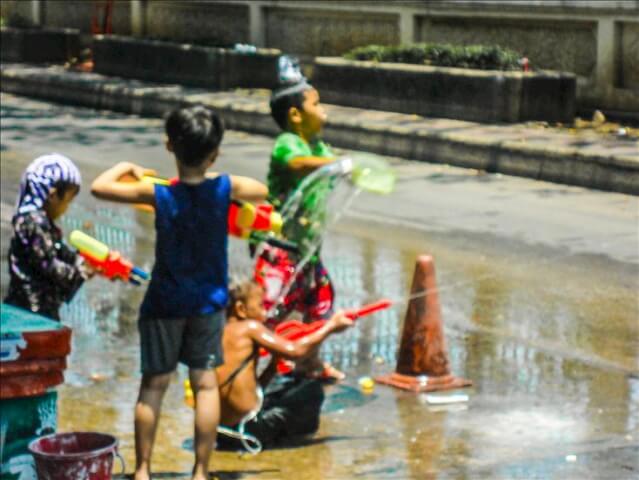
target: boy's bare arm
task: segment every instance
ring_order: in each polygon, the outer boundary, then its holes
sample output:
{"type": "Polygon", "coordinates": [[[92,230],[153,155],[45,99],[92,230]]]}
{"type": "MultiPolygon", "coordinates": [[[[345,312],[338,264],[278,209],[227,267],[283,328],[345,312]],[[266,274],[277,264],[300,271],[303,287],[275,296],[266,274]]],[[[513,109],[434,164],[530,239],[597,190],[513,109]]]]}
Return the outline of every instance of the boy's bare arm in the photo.
{"type": "Polygon", "coordinates": [[[343,312],[338,312],[319,329],[305,337],[297,341],[290,341],[266,328],[263,324],[253,321],[250,322],[248,331],[253,341],[273,354],[277,355],[286,359],[295,360],[308,356],[312,352],[332,333],[341,331],[353,325],[353,321],[344,315],[343,312]]]}
{"type": "Polygon", "coordinates": [[[268,189],[266,185],[252,178],[248,177],[231,175],[232,192],[231,195],[233,199],[251,202],[261,202],[265,200],[268,194],[268,189]]]}
{"type": "Polygon", "coordinates": [[[302,156],[298,156],[300,157],[295,157],[288,162],[288,167],[292,170],[296,171],[313,170],[335,161],[334,157],[303,156],[302,156]]]}
{"type": "MultiPolygon", "coordinates": [[[[268,187],[261,182],[250,177],[230,175],[232,190],[231,195],[233,199],[257,203],[264,201],[268,194],[268,187]]],[[[206,172],[206,178],[215,178],[219,176],[220,172],[206,172]]]]}
{"type": "Polygon", "coordinates": [[[120,179],[128,174],[137,180],[141,180],[144,175],[151,171],[132,163],[126,162],[121,162],[99,175],[93,182],[91,186],[91,193],[98,198],[117,202],[130,203],[141,203],[154,205],[154,184],[139,181],[129,182],[121,182],[120,179]]]}

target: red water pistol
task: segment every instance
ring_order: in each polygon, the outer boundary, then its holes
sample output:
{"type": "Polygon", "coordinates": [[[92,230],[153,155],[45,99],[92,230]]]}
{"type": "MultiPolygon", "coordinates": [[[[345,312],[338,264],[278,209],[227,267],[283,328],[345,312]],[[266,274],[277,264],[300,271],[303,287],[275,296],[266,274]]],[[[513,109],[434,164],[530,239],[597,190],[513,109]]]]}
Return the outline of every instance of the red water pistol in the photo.
{"type": "MultiPolygon", "coordinates": [[[[280,323],[275,327],[275,332],[291,341],[302,338],[320,329],[326,322],[325,320],[318,320],[307,324],[297,320],[288,320],[280,323]]],[[[388,299],[383,299],[376,302],[363,306],[358,309],[350,309],[343,312],[347,317],[353,320],[376,312],[388,308],[392,305],[392,301],[388,299]]]]}
{"type": "MultiPolygon", "coordinates": [[[[325,320],[318,320],[307,324],[297,320],[287,320],[278,324],[275,329],[276,333],[290,341],[296,341],[322,328],[326,322],[325,320]]],[[[354,320],[361,317],[365,316],[390,307],[393,302],[388,299],[381,299],[380,301],[365,305],[357,309],[351,309],[344,312],[346,316],[354,320]]],[[[279,359],[277,369],[280,374],[284,374],[289,373],[292,369],[286,361],[279,359]]],[[[260,356],[266,356],[270,353],[264,349],[260,349],[260,356]]]]}
{"type": "Polygon", "coordinates": [[[118,279],[138,285],[142,282],[149,279],[149,274],[143,270],[135,266],[129,261],[121,256],[119,252],[110,250],[108,246],[92,237],[78,230],[74,230],[70,236],[70,242],[87,262],[102,275],[110,279],[118,279]]]}

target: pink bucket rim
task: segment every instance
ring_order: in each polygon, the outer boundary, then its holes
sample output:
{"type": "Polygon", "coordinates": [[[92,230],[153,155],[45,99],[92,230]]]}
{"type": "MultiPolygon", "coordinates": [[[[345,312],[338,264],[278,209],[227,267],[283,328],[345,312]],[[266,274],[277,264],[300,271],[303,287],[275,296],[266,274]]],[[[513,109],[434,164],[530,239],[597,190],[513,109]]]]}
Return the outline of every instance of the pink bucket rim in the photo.
{"type": "Polygon", "coordinates": [[[56,459],[92,458],[112,451],[116,454],[119,443],[118,439],[113,435],[100,432],[65,432],[61,433],[55,433],[39,437],[30,442],[28,446],[29,452],[35,457],[51,459],[56,459]],[[49,453],[40,451],[36,448],[40,441],[56,437],[61,437],[75,435],[86,435],[86,434],[102,436],[112,439],[112,443],[109,445],[99,449],[85,452],[71,453],[59,454],[61,453],[49,453]]]}

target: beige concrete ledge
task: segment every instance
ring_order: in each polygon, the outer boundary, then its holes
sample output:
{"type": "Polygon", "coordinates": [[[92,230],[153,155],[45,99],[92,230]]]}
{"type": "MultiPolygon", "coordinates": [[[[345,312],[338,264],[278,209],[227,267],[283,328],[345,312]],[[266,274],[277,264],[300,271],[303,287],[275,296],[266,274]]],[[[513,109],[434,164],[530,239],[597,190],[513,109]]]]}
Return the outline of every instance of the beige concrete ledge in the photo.
{"type": "MultiPolygon", "coordinates": [[[[324,132],[327,141],[338,147],[366,150],[376,153],[435,163],[442,163],[579,186],[639,195],[639,141],[602,138],[577,139],[563,132],[531,129],[521,125],[511,126],[490,125],[463,121],[420,117],[395,113],[327,105],[330,120],[324,132]]],[[[267,92],[228,91],[215,93],[176,85],[166,85],[99,75],[68,72],[59,67],[39,67],[20,65],[3,65],[1,69],[1,91],[63,103],[157,117],[178,105],[204,103],[219,111],[229,128],[274,136],[279,131],[269,114],[267,92]]]]}

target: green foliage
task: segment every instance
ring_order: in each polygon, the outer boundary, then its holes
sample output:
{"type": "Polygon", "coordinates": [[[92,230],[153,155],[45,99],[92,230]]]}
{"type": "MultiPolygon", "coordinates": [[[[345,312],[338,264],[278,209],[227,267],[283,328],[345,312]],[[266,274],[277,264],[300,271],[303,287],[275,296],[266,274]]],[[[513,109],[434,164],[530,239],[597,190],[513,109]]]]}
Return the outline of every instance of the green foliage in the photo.
{"type": "Polygon", "coordinates": [[[345,58],[353,60],[363,60],[381,62],[404,63],[451,67],[467,68],[487,70],[517,70],[521,68],[518,62],[521,55],[511,50],[497,46],[472,45],[466,46],[443,44],[420,43],[396,46],[370,45],[356,48],[345,54],[345,58]]]}

